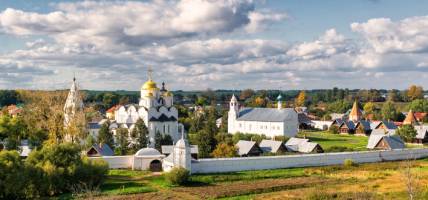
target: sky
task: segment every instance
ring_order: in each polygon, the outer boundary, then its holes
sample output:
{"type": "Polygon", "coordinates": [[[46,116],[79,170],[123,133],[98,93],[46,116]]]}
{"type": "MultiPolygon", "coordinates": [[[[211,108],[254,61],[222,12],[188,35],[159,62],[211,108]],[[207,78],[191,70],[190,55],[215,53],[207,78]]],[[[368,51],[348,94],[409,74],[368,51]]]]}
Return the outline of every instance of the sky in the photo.
{"type": "Polygon", "coordinates": [[[79,1],[15,0],[11,1],[0,1],[0,89],[63,89],[69,87],[74,75],[82,89],[99,90],[138,90],[148,77],[148,68],[153,68],[153,79],[159,84],[164,81],[169,90],[235,89],[279,89],[283,90],[338,88],[363,89],[404,89],[413,83],[428,88],[428,1],[408,0],[356,0],[350,1],[334,0],[187,0],[119,1],[79,1]]]}

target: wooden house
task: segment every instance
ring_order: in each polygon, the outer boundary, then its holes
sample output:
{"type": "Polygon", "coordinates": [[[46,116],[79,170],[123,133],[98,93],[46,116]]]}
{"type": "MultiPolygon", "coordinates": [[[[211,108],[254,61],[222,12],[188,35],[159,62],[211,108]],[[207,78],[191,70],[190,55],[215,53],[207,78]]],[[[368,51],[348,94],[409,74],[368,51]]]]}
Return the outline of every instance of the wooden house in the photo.
{"type": "Polygon", "coordinates": [[[259,145],[260,149],[264,152],[262,153],[272,153],[279,154],[287,152],[287,150],[282,141],[268,140],[262,140],[260,144],[259,145]]]}
{"type": "Polygon", "coordinates": [[[412,142],[414,143],[421,144],[428,143],[428,127],[424,126],[415,126],[416,132],[417,130],[417,135],[415,137],[412,142]]]}
{"type": "Polygon", "coordinates": [[[350,121],[343,121],[343,122],[339,127],[339,133],[344,134],[351,134],[355,133],[355,126],[354,122],[350,121]]]}
{"type": "Polygon", "coordinates": [[[360,135],[370,135],[371,131],[371,126],[370,121],[365,120],[361,120],[357,122],[355,126],[355,134],[360,135]]]}
{"type": "Polygon", "coordinates": [[[262,151],[255,141],[251,141],[239,140],[236,146],[238,149],[238,155],[242,157],[256,156],[260,156],[262,153],[262,151]]]}

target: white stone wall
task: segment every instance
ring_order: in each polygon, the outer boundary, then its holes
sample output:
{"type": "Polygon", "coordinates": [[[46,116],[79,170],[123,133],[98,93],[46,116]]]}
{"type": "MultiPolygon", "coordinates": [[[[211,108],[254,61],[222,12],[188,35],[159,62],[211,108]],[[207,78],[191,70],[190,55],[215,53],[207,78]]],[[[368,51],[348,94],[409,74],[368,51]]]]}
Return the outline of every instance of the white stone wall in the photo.
{"type": "Polygon", "coordinates": [[[205,159],[200,159],[192,162],[192,173],[207,173],[230,172],[250,170],[277,169],[282,168],[308,167],[313,166],[321,166],[343,164],[345,159],[351,159],[357,163],[365,163],[387,161],[401,160],[417,158],[428,157],[428,148],[422,149],[407,149],[387,151],[376,151],[354,152],[328,153],[281,156],[246,157],[240,158],[205,159]]]}
{"type": "Polygon", "coordinates": [[[132,155],[128,155],[130,156],[112,156],[94,157],[90,157],[88,158],[94,160],[98,159],[102,159],[106,161],[109,165],[109,168],[112,169],[128,169],[132,168],[134,160],[134,156],[132,155]]]}

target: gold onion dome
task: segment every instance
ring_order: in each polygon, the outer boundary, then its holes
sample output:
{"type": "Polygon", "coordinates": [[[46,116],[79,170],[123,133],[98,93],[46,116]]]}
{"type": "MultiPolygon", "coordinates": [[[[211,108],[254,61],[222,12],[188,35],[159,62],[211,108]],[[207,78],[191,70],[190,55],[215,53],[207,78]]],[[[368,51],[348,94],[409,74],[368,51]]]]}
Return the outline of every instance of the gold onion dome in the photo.
{"type": "Polygon", "coordinates": [[[157,89],[157,86],[155,82],[150,79],[148,81],[143,84],[142,89],[142,90],[157,89]]]}

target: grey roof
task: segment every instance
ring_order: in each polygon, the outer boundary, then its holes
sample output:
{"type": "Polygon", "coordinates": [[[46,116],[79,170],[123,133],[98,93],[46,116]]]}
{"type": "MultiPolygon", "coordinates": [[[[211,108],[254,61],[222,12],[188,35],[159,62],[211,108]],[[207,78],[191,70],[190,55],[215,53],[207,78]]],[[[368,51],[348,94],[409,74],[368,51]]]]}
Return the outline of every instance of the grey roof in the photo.
{"type": "Polygon", "coordinates": [[[276,122],[283,122],[283,121],[292,119],[294,114],[297,114],[295,110],[291,108],[285,108],[281,109],[273,108],[244,108],[239,111],[239,117],[236,119],[239,121],[255,121],[276,122]]]}
{"type": "Polygon", "coordinates": [[[387,129],[397,129],[397,126],[393,123],[395,122],[389,121],[384,120],[380,122],[376,127],[376,128],[380,126],[382,124],[384,124],[387,129]]]}
{"type": "Polygon", "coordinates": [[[428,128],[427,126],[415,126],[415,128],[417,132],[417,134],[415,138],[420,139],[424,139],[426,136],[427,138],[428,128]]]}
{"type": "Polygon", "coordinates": [[[263,152],[266,152],[277,153],[277,152],[283,144],[281,141],[267,140],[262,140],[260,144],[259,145],[263,152]]]}
{"type": "Polygon", "coordinates": [[[356,127],[358,126],[358,125],[363,127],[363,129],[367,131],[371,130],[371,126],[370,121],[365,120],[361,120],[357,122],[356,127]]]}
{"type": "Polygon", "coordinates": [[[298,120],[299,124],[312,124],[312,122],[309,118],[305,113],[298,113],[298,120]]]}
{"type": "Polygon", "coordinates": [[[335,123],[340,126],[344,121],[343,119],[335,119],[333,120],[331,125],[333,125],[335,123]]]}
{"type": "Polygon", "coordinates": [[[391,149],[401,149],[405,148],[405,144],[404,143],[398,135],[393,135],[375,134],[371,134],[368,142],[367,148],[372,149],[374,149],[383,138],[388,145],[390,150],[391,149]]]}
{"type": "Polygon", "coordinates": [[[238,148],[238,153],[240,156],[245,155],[247,155],[256,144],[256,142],[252,141],[239,140],[237,144],[236,145],[238,148]]]}
{"type": "Polygon", "coordinates": [[[348,128],[349,129],[355,129],[355,124],[351,121],[343,121],[342,125],[343,124],[345,124],[348,128]]]}
{"type": "Polygon", "coordinates": [[[311,142],[310,143],[309,139],[305,139],[292,137],[287,141],[285,145],[288,150],[296,152],[308,153],[313,151],[318,145],[317,143],[311,142]]]}
{"type": "Polygon", "coordinates": [[[88,122],[89,129],[100,129],[101,127],[101,125],[97,122],[90,122],[89,124],[88,122]]]}
{"type": "Polygon", "coordinates": [[[113,150],[106,144],[103,144],[101,148],[99,145],[95,144],[87,151],[88,153],[91,149],[95,149],[101,157],[102,156],[113,156],[114,154],[113,150]]]}
{"type": "MultiPolygon", "coordinates": [[[[163,145],[162,144],[161,149],[162,154],[171,154],[173,151],[174,145],[163,145]]],[[[199,150],[198,152],[198,145],[190,145],[190,148],[191,154],[198,154],[199,150]]]]}

